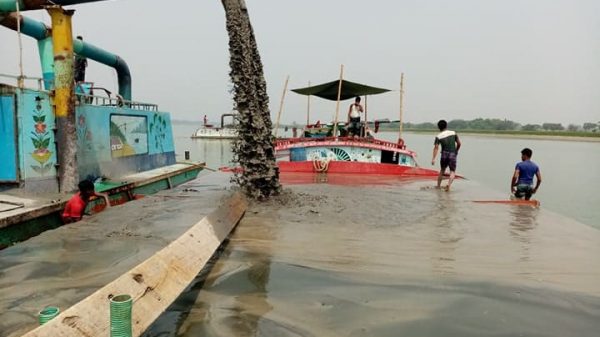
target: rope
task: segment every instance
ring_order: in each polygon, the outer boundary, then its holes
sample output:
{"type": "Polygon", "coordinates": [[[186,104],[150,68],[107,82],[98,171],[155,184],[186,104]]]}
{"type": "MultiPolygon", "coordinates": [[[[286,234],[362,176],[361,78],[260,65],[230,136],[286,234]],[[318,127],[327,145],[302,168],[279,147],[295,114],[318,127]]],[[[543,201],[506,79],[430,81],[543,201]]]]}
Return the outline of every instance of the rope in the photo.
{"type": "Polygon", "coordinates": [[[328,168],[330,160],[329,159],[325,159],[315,158],[313,161],[313,167],[315,170],[315,171],[324,173],[328,171],[328,168]]]}
{"type": "Polygon", "coordinates": [[[15,0],[16,5],[17,21],[18,44],[19,46],[19,67],[20,75],[17,81],[18,83],[18,87],[22,89],[24,86],[23,60],[22,36],[21,35],[21,22],[20,7],[19,0],[15,0]]]}

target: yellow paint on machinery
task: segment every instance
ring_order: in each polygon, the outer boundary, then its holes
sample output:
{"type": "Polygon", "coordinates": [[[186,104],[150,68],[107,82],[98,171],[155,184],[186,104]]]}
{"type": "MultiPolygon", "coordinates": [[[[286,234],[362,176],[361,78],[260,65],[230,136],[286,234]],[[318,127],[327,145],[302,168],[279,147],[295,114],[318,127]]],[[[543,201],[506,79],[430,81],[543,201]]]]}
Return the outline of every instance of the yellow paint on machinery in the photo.
{"type": "Polygon", "coordinates": [[[74,73],[73,66],[74,60],[72,31],[71,20],[74,10],[65,10],[59,6],[54,6],[47,9],[51,17],[52,25],[52,37],[54,57],[55,78],[54,101],[56,117],[67,117],[69,113],[69,109],[74,109],[74,105],[71,103],[74,98],[74,73]]]}

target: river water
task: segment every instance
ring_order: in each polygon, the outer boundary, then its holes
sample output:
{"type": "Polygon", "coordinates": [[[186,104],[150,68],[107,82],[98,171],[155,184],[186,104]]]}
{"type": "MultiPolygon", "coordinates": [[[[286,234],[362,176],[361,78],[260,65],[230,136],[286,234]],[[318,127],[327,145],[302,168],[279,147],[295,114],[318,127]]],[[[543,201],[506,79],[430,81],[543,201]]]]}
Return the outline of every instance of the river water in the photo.
{"type": "MultiPolygon", "coordinates": [[[[540,166],[543,182],[535,198],[541,201],[543,207],[572,218],[586,224],[600,229],[600,164],[600,142],[528,139],[467,135],[461,135],[463,145],[458,160],[458,172],[468,178],[497,191],[504,193],[504,199],[510,195],[510,181],[515,165],[520,159],[521,148],[528,147],[533,150],[533,161],[540,166]]],[[[205,161],[209,167],[215,168],[228,165],[232,158],[229,140],[192,140],[190,136],[197,126],[176,124],[174,128],[175,140],[178,160],[183,160],[183,151],[189,150],[192,160],[205,161]]],[[[430,167],[434,134],[406,133],[404,137],[408,148],[417,152],[419,165],[430,167]]],[[[383,132],[378,134],[378,138],[393,141],[397,141],[397,133],[383,132]]],[[[280,130],[279,135],[291,136],[291,131],[280,130]]],[[[461,188],[459,183],[456,188],[461,188]]]]}
{"type": "MultiPolygon", "coordinates": [[[[430,189],[434,181],[417,181],[385,177],[373,180],[357,176],[328,176],[313,177],[282,175],[287,190],[283,197],[268,203],[252,205],[209,271],[201,276],[148,331],[145,336],[555,336],[597,336],[600,329],[600,237],[596,190],[599,172],[598,143],[562,142],[463,136],[464,147],[459,158],[459,171],[470,179],[457,182],[452,192],[430,189]],[[476,203],[472,201],[507,199],[511,172],[524,146],[533,148],[534,158],[541,167],[544,181],[537,198],[543,203],[541,208],[476,203]]],[[[212,167],[224,166],[231,158],[226,142],[189,140],[192,128],[176,140],[180,150],[190,149],[193,159],[205,160],[212,167]]],[[[410,148],[421,154],[420,163],[424,166],[430,158],[433,136],[408,133],[405,137],[410,148]]],[[[384,138],[393,139],[393,134],[384,134],[384,138]]]]}

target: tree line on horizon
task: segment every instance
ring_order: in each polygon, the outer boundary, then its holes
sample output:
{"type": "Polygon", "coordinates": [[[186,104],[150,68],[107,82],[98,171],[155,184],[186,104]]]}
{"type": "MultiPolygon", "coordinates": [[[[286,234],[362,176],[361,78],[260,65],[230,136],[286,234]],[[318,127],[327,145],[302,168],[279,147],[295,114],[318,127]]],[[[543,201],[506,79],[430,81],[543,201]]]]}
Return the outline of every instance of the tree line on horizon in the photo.
{"type": "MultiPolygon", "coordinates": [[[[581,124],[569,124],[565,126],[561,123],[553,123],[549,122],[538,124],[522,124],[507,119],[487,118],[477,118],[472,120],[456,119],[448,121],[448,129],[453,130],[478,130],[501,131],[560,131],[583,132],[600,132],[600,122],[588,122],[581,124]]],[[[420,123],[412,123],[408,122],[403,124],[405,129],[424,130],[437,130],[437,123],[428,122],[420,123]]],[[[398,122],[387,124],[384,128],[389,128],[398,122]]]]}

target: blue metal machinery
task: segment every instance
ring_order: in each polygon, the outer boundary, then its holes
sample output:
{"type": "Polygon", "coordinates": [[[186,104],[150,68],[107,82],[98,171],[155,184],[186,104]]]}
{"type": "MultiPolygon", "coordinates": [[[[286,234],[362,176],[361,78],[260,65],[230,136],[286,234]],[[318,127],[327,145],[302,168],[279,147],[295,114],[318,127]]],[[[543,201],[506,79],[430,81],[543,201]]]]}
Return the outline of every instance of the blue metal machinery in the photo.
{"type": "MultiPolygon", "coordinates": [[[[0,13],[0,24],[10,29],[17,30],[17,20],[20,20],[21,32],[26,35],[34,38],[38,41],[38,45],[45,87],[48,90],[52,89],[54,78],[54,58],[52,50],[52,40],[50,34],[50,30],[44,23],[22,16],[18,17],[16,13],[10,13],[4,15],[0,13]]],[[[128,101],[132,99],[132,80],[129,68],[126,62],[116,54],[107,51],[92,44],[74,38],[73,43],[73,49],[76,54],[90,59],[114,68],[117,73],[119,88],[119,93],[124,99],[128,101]]],[[[0,0],[0,5],[2,4],[2,0],[0,0]]]]}

